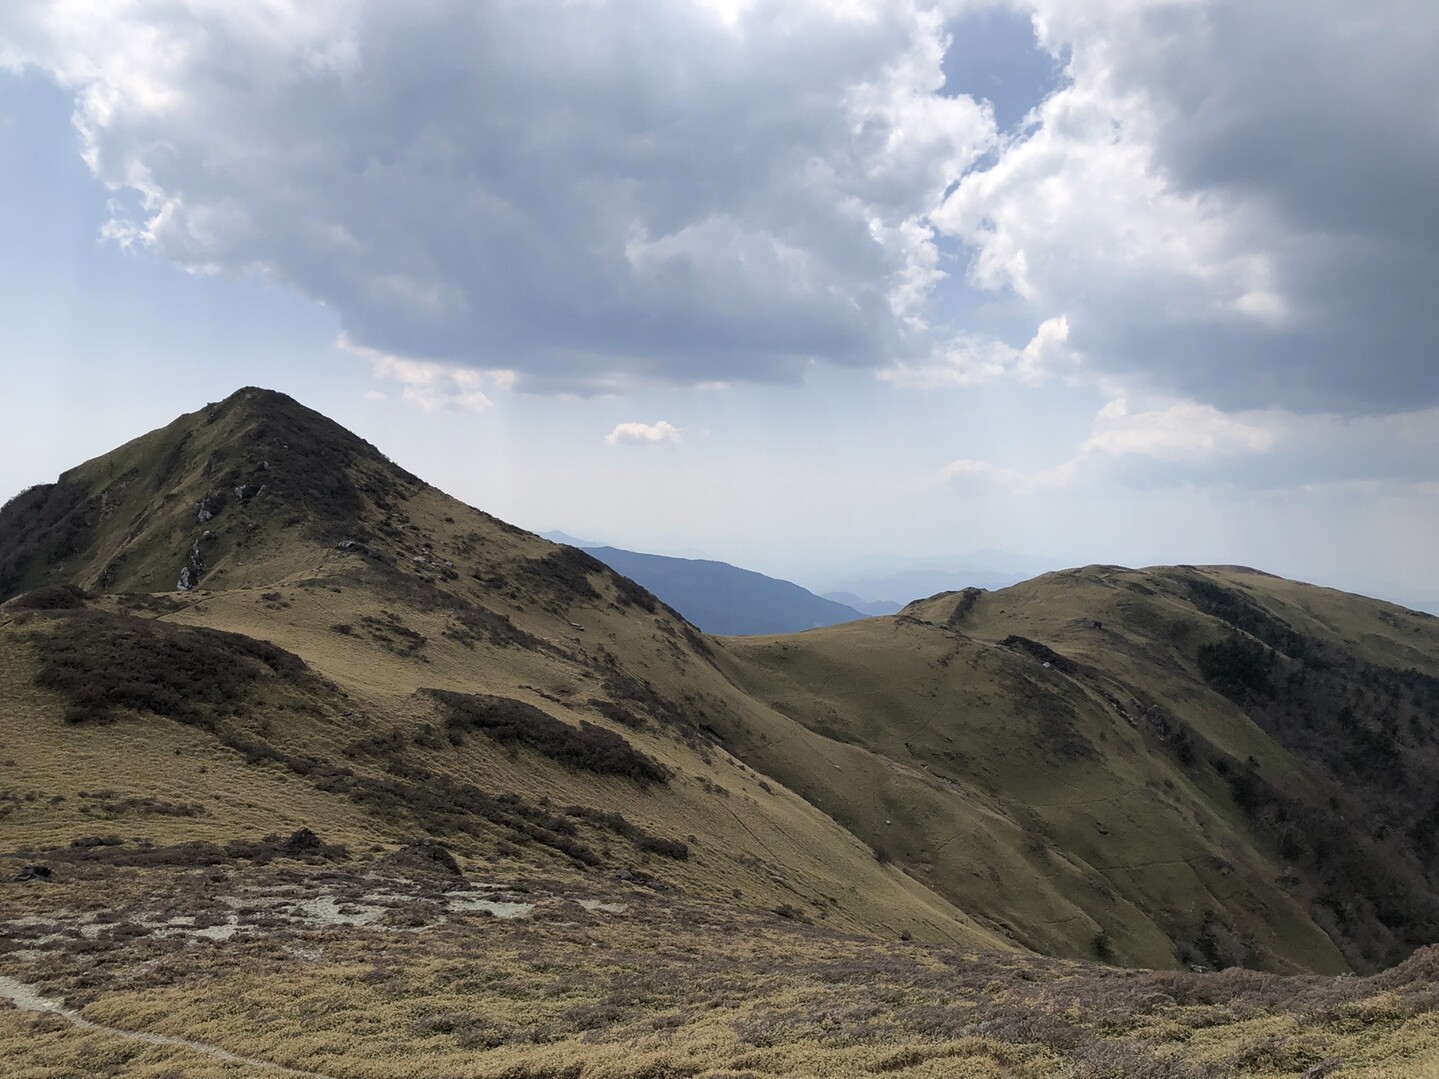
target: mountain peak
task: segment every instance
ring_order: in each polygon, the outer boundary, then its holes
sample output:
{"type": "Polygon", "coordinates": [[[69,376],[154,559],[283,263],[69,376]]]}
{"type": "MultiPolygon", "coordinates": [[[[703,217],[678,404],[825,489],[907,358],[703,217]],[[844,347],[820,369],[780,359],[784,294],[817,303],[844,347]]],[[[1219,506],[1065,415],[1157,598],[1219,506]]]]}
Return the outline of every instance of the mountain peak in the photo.
{"type": "Polygon", "coordinates": [[[269,560],[287,564],[299,544],[331,543],[363,533],[365,521],[426,486],[359,436],[281,392],[249,386],[63,474],[56,482],[27,489],[0,510],[0,599],[42,584],[66,582],[109,591],[193,590],[223,559],[250,565],[269,560]]]}

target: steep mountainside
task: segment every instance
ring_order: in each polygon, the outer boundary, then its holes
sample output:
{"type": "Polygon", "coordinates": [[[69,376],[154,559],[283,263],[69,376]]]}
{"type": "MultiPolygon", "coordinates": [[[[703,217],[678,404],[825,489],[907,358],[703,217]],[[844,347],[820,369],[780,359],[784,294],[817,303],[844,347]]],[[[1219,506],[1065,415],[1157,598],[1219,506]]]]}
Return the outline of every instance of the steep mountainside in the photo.
{"type": "Polygon", "coordinates": [[[56,483],[29,488],[0,510],[0,598],[49,582],[62,581],[105,592],[192,590],[203,580],[211,589],[277,582],[313,568],[317,554],[345,540],[397,549],[396,507],[426,486],[341,427],[284,396],[249,388],[63,474],[56,483]]]}
{"type": "Polygon", "coordinates": [[[971,589],[911,604],[903,613],[780,637],[711,639],[637,584],[584,553],[517,530],[424,484],[355,436],[282,395],[250,388],[88,463],[0,508],[0,809],[10,858],[87,865],[247,863],[273,857],[280,837],[307,826],[343,865],[363,869],[422,836],[445,843],[466,866],[517,878],[621,880],[690,899],[843,930],[1158,967],[1248,965],[1277,971],[1375,969],[1439,937],[1435,905],[1439,622],[1395,607],[1235,569],[1087,569],[1048,575],[994,594],[971,589]]]}
{"type": "Polygon", "coordinates": [[[161,849],[198,841],[220,851],[304,826],[357,853],[430,835],[461,854],[537,873],[601,871],[832,925],[987,945],[999,938],[898,869],[877,864],[866,847],[818,809],[756,773],[713,741],[708,715],[752,707],[714,666],[715,645],[647,592],[578,550],[556,546],[461,504],[397,468],[365,442],[280,394],[250,388],[20,495],[0,512],[0,565],[9,602],[0,608],[0,736],[5,764],[6,849],[107,849],[108,837],[161,849]]]}
{"type": "Polygon", "coordinates": [[[666,557],[607,547],[584,548],[591,555],[646,588],[684,615],[691,623],[709,633],[735,635],[788,633],[855,620],[865,616],[859,610],[814,594],[793,583],[717,561],[666,557]]]}

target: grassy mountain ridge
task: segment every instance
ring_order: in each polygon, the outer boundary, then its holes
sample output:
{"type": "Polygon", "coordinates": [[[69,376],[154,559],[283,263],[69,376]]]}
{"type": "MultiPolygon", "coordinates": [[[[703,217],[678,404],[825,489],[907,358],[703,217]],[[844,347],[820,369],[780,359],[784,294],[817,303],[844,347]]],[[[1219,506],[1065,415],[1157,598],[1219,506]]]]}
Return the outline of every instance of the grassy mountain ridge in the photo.
{"type": "Polygon", "coordinates": [[[1233,569],[1085,567],[992,593],[968,590],[913,603],[899,614],[778,637],[715,639],[591,556],[523,532],[425,485],[358,438],[280,395],[250,388],[98,458],[0,508],[0,999],[0,1071],[18,1076],[294,1074],[345,1079],[444,1074],[485,1079],[723,1079],[850,1075],[1211,1079],[1231,1075],[1426,1076],[1439,1032],[1432,947],[1372,978],[1271,975],[1380,967],[1429,933],[1432,860],[1422,811],[1433,774],[1435,622],[1383,604],[1233,569]]]}
{"type": "Polygon", "coordinates": [[[184,576],[189,589],[205,578],[261,583],[295,573],[296,540],[335,543],[355,530],[369,508],[386,506],[424,485],[352,433],[285,396],[250,387],[63,474],[55,483],[29,488],[0,510],[0,597],[58,579],[108,592],[172,590],[184,576]]]}

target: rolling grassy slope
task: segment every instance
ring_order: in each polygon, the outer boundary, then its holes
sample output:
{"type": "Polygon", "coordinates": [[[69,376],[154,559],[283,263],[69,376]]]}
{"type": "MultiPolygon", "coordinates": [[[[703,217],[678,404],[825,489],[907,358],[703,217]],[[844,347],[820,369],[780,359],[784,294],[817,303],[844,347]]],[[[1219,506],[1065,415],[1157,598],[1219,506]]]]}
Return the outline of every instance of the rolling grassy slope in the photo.
{"type": "Polygon", "coordinates": [[[900,614],[779,637],[713,639],[591,556],[515,529],[420,482],[353,435],[283,396],[251,388],[123,446],[0,508],[0,999],[0,1070],[7,1075],[261,1075],[631,1079],[859,1075],[1208,1079],[1231,1075],[1427,1076],[1436,1066],[1435,948],[1371,978],[1313,976],[1391,964],[1439,935],[1434,915],[1439,621],[1387,605],[1237,569],[1086,567],[991,593],[968,590],[913,603],[900,614]],[[1190,973],[1185,963],[1310,974],[1190,973]]]}

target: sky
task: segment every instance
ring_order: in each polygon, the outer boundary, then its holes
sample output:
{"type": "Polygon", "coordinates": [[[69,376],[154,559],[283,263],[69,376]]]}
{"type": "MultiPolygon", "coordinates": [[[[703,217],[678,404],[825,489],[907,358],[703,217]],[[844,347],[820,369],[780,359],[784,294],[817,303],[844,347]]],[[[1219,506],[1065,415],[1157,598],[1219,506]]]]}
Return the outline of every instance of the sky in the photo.
{"type": "Polygon", "coordinates": [[[1423,605],[1439,602],[1439,9],[1428,0],[1011,0],[679,0],[661,5],[630,0],[255,0],[11,0],[0,9],[0,365],[7,420],[0,441],[0,500],[247,384],[283,390],[356,431],[436,486],[517,524],[659,553],[711,556],[824,589],[853,572],[965,561],[990,548],[1049,565],[1230,563],[1423,605]]]}

